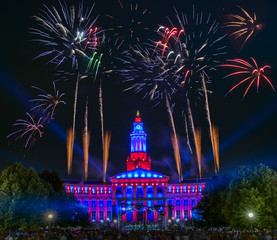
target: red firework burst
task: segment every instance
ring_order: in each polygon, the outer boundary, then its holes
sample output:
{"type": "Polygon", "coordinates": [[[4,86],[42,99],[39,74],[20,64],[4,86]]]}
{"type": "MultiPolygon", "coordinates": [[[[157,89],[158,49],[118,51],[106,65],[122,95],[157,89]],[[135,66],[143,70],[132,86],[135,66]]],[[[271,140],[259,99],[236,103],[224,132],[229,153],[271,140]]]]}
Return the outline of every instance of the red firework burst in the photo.
{"type": "Polygon", "coordinates": [[[265,74],[265,69],[270,68],[272,67],[268,65],[266,65],[262,67],[258,67],[257,63],[255,59],[251,57],[253,64],[251,64],[248,62],[242,59],[234,59],[226,60],[230,63],[219,65],[222,67],[230,67],[235,69],[234,73],[229,74],[223,78],[225,78],[230,77],[236,75],[242,75],[246,77],[244,78],[230,89],[226,95],[227,95],[236,88],[240,85],[246,82],[248,82],[249,83],[247,88],[243,96],[243,100],[244,98],[248,92],[251,86],[256,82],[257,89],[257,93],[258,92],[261,80],[263,79],[270,85],[275,93],[275,89],[273,85],[269,79],[265,74]]]}

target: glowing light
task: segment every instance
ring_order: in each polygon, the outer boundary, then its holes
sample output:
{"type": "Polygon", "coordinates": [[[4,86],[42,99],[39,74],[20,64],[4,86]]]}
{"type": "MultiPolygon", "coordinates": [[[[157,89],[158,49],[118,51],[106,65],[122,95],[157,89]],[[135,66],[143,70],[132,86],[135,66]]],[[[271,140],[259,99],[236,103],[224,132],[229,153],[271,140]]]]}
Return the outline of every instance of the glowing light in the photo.
{"type": "Polygon", "coordinates": [[[264,73],[266,68],[271,68],[271,66],[267,65],[266,65],[262,67],[258,67],[256,60],[253,58],[251,58],[253,65],[248,62],[242,59],[236,59],[226,60],[231,63],[226,64],[222,64],[218,66],[225,67],[230,67],[236,69],[234,72],[224,77],[225,78],[237,75],[245,75],[246,77],[230,89],[228,93],[225,95],[227,95],[232,91],[242,84],[248,81],[249,83],[247,88],[244,94],[242,99],[244,99],[250,88],[255,82],[256,81],[257,92],[258,92],[261,80],[264,79],[266,83],[268,83],[275,93],[275,89],[273,85],[269,79],[264,73]]]}
{"type": "Polygon", "coordinates": [[[251,212],[247,215],[251,218],[253,218],[254,214],[251,212]]]}

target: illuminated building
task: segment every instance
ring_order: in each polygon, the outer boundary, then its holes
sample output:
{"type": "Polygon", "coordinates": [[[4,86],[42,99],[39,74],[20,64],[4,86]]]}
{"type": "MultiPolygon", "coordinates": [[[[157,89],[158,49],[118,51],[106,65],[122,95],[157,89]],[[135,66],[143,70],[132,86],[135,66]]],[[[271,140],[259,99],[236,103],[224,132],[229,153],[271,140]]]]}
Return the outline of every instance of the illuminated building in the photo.
{"type": "Polygon", "coordinates": [[[204,181],[186,180],[180,183],[174,183],[170,182],[170,177],[160,173],[155,172],[151,170],[151,160],[147,153],[147,146],[146,142],[147,134],[145,133],[139,112],[138,111],[133,126],[133,130],[130,135],[131,141],[130,154],[127,158],[127,171],[111,177],[109,183],[90,181],[81,182],[73,181],[65,181],[65,185],[67,192],[74,193],[77,198],[87,207],[90,214],[90,218],[92,222],[103,222],[117,220],[124,222],[154,222],[166,220],[186,221],[192,217],[192,209],[198,202],[206,185],[204,181]]]}

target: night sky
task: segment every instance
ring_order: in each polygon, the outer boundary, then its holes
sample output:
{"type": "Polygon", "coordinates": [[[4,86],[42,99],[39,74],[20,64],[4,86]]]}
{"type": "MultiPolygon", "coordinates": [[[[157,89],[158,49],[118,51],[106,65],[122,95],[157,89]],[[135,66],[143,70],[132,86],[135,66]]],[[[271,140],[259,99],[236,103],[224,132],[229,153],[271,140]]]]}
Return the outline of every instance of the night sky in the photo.
{"type": "MultiPolygon", "coordinates": [[[[55,118],[44,130],[43,138],[37,140],[31,148],[24,149],[22,142],[15,142],[6,138],[13,130],[12,124],[18,119],[24,118],[26,113],[30,108],[29,100],[37,94],[36,90],[32,89],[31,84],[48,91],[52,89],[52,81],[57,79],[55,68],[52,64],[45,65],[46,59],[31,60],[39,53],[40,45],[31,41],[33,37],[29,32],[29,28],[36,25],[31,17],[37,14],[43,3],[48,5],[57,4],[57,1],[45,1],[37,0],[17,1],[6,1],[1,14],[0,100],[1,104],[0,157],[0,171],[16,162],[20,162],[28,167],[32,167],[39,171],[46,169],[55,170],[64,178],[79,179],[83,178],[82,135],[83,119],[86,96],[89,96],[89,126],[91,133],[90,155],[92,160],[89,164],[89,180],[101,178],[102,156],[100,121],[98,107],[98,88],[89,81],[81,82],[78,102],[77,121],[77,135],[76,144],[80,151],[75,151],[73,161],[73,171],[71,176],[67,176],[66,143],[65,132],[72,122],[73,95],[74,89],[71,81],[57,83],[57,87],[66,93],[65,101],[68,105],[59,107],[56,113],[55,118]]],[[[211,87],[214,93],[210,98],[211,117],[219,128],[220,140],[220,164],[221,172],[233,172],[237,167],[248,165],[252,166],[262,163],[276,168],[277,152],[276,144],[277,128],[277,96],[267,84],[262,83],[258,95],[254,87],[242,102],[242,96],[245,90],[245,86],[237,89],[226,97],[224,96],[236,81],[232,78],[222,79],[227,74],[225,70],[220,69],[213,80],[211,87]]],[[[152,103],[131,92],[123,92],[124,85],[119,77],[105,82],[103,88],[104,114],[104,124],[106,129],[112,132],[109,162],[107,174],[111,176],[126,171],[126,159],[129,153],[130,144],[129,138],[136,111],[140,111],[145,130],[148,135],[147,141],[148,153],[152,159],[152,170],[177,178],[177,171],[170,136],[169,118],[163,103],[154,108],[152,103]]],[[[139,1],[139,7],[150,9],[151,13],[143,22],[151,29],[143,34],[141,40],[151,38],[158,24],[167,24],[167,17],[174,18],[174,7],[180,12],[190,12],[194,2],[196,9],[212,13],[220,21],[224,13],[238,12],[237,4],[251,12],[255,11],[259,20],[266,27],[246,45],[241,52],[236,51],[237,47],[235,42],[230,39],[224,40],[228,50],[227,58],[242,58],[246,60],[253,56],[261,65],[271,65],[268,75],[277,89],[277,62],[276,58],[277,50],[276,10],[277,4],[275,0],[267,1],[248,0],[232,1],[208,1],[204,0],[192,1],[181,0],[167,1],[139,1]]],[[[184,127],[184,121],[176,112],[174,116],[176,120],[177,131],[180,136],[180,145],[184,176],[188,178],[194,177],[196,173],[196,159],[190,155],[186,143],[184,127]]],[[[208,127],[203,106],[201,117],[198,122],[202,129],[202,155],[205,177],[213,177],[214,171],[211,144],[209,140],[208,127]]],[[[98,25],[106,26],[110,23],[104,15],[111,14],[118,18],[114,21],[124,22],[128,16],[122,17],[119,13],[120,7],[116,0],[97,1],[92,15],[99,15],[98,25]]],[[[83,1],[85,6],[93,3],[89,1],[83,1]]],[[[122,1],[125,7],[127,1],[122,1]]]]}

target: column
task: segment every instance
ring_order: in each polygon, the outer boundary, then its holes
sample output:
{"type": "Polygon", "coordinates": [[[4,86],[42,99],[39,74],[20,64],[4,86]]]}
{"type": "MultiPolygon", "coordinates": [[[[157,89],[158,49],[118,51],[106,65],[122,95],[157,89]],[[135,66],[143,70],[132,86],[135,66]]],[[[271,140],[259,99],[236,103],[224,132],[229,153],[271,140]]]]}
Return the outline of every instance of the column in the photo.
{"type": "Polygon", "coordinates": [[[188,219],[191,219],[191,198],[188,198],[188,219]]]}
{"type": "Polygon", "coordinates": [[[113,197],[112,201],[112,205],[116,205],[116,187],[114,184],[112,188],[113,194],[113,196],[112,199],[113,197]]]}
{"type": "Polygon", "coordinates": [[[164,205],[165,207],[164,209],[165,213],[165,219],[167,222],[168,218],[168,212],[167,197],[167,185],[164,185],[164,195],[165,201],[164,199],[165,203],[164,205]]]}
{"type": "Polygon", "coordinates": [[[184,219],[184,213],[183,210],[184,212],[183,207],[183,198],[180,198],[180,220],[183,221],[184,219]]]}
{"type": "Polygon", "coordinates": [[[91,199],[89,199],[89,220],[91,223],[92,214],[91,201],[91,199]]]}
{"type": "MultiPolygon", "coordinates": [[[[153,186],[154,198],[158,197],[157,196],[157,186],[155,186],[157,185],[153,186]]],[[[158,219],[157,211],[154,211],[154,221],[155,223],[158,219]]],[[[155,201],[154,199],[154,205],[158,204],[157,203],[156,199],[155,201]]]]}
{"type": "MultiPolygon", "coordinates": [[[[124,200],[126,197],[126,186],[122,186],[123,196],[124,200]]],[[[124,215],[122,215],[122,218],[123,222],[126,222],[126,214],[127,216],[126,211],[124,215]]],[[[126,202],[125,199],[123,202],[127,203],[126,202]]]]}
{"type": "MultiPolygon", "coordinates": [[[[143,186],[143,198],[147,198],[146,189],[147,191],[147,186],[143,186]]],[[[147,221],[147,210],[146,212],[147,208],[147,207],[144,208],[145,212],[145,221],[147,221]]],[[[146,206],[147,206],[147,200],[144,200],[143,205],[146,206]]]]}
{"type": "Polygon", "coordinates": [[[100,213],[99,208],[99,199],[97,199],[96,202],[96,222],[99,222],[99,217],[100,213]]]}
{"type": "MultiPolygon", "coordinates": [[[[136,201],[134,201],[136,198],[136,188],[137,187],[133,186],[133,206],[136,206],[136,201]]],[[[137,210],[134,210],[133,208],[133,222],[137,222],[137,210]]]]}
{"type": "Polygon", "coordinates": [[[106,204],[107,200],[105,198],[104,203],[104,222],[106,222],[107,214],[107,202],[106,204]]]}

